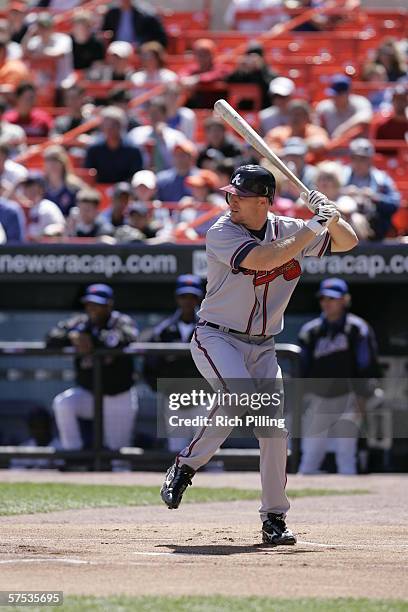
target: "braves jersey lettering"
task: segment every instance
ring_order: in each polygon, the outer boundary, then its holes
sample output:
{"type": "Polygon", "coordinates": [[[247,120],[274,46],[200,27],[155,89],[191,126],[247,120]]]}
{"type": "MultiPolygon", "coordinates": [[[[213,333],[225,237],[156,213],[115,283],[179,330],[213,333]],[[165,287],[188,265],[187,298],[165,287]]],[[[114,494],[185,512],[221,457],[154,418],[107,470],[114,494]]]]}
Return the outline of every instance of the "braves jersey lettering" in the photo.
{"type": "Polygon", "coordinates": [[[241,263],[252,249],[279,239],[286,238],[298,232],[306,223],[302,220],[268,214],[264,239],[258,238],[242,225],[233,223],[228,212],[219,219],[207,232],[206,246],[208,266],[207,289],[206,296],[198,313],[200,318],[206,321],[254,335],[260,334],[275,335],[283,329],[283,314],[300,277],[304,256],[323,256],[330,244],[330,237],[327,231],[316,237],[297,257],[274,269],[263,271],[255,271],[241,267],[241,263]]]}
{"type": "Polygon", "coordinates": [[[302,271],[299,262],[295,259],[293,259],[288,262],[278,267],[268,271],[258,271],[242,268],[236,270],[232,270],[232,273],[236,274],[241,273],[254,276],[253,283],[256,287],[271,282],[282,275],[285,280],[288,281],[292,280],[300,276],[302,271]]]}

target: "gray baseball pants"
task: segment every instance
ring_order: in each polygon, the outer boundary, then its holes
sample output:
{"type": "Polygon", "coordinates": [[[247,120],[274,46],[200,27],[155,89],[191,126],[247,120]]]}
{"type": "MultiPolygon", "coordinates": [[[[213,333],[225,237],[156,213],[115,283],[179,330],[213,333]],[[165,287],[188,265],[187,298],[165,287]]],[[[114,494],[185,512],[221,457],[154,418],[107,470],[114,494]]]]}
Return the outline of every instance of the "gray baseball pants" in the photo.
{"type": "MultiPolygon", "coordinates": [[[[269,380],[273,383],[282,377],[276,356],[275,345],[273,337],[264,338],[228,333],[207,326],[203,327],[197,326],[191,342],[191,351],[194,362],[202,375],[211,385],[215,392],[228,386],[228,392],[257,391],[256,379],[269,380]]],[[[274,430],[273,436],[264,436],[254,429],[260,448],[260,469],[262,492],[261,505],[259,509],[261,520],[266,520],[268,513],[286,513],[290,506],[285,490],[286,484],[287,439],[288,435],[287,429],[274,430]]],[[[207,463],[234,428],[226,426],[215,433],[213,428],[203,427],[196,434],[189,446],[182,450],[177,457],[177,465],[187,465],[196,470],[207,463]]],[[[215,406],[212,411],[214,415],[219,407],[215,406]]],[[[209,417],[213,416],[210,412],[209,417]]]]}

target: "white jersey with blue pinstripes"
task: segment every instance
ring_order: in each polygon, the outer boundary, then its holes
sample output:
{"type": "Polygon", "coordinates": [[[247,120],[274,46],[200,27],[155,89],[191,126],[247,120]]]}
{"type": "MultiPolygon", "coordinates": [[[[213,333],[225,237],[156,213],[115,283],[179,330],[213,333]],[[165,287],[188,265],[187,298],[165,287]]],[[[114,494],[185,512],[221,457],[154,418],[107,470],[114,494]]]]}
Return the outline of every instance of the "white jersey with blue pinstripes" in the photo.
{"type": "Polygon", "coordinates": [[[306,224],[303,220],[269,214],[264,239],[258,238],[242,225],[233,223],[228,212],[216,221],[206,234],[206,248],[208,268],[206,296],[199,312],[200,319],[253,335],[263,334],[268,335],[276,335],[282,330],[284,312],[301,274],[303,258],[307,256],[323,256],[330,244],[330,236],[327,230],[316,238],[297,256],[278,268],[262,271],[247,270],[239,265],[243,255],[256,246],[269,243],[275,240],[293,235],[306,224]]]}

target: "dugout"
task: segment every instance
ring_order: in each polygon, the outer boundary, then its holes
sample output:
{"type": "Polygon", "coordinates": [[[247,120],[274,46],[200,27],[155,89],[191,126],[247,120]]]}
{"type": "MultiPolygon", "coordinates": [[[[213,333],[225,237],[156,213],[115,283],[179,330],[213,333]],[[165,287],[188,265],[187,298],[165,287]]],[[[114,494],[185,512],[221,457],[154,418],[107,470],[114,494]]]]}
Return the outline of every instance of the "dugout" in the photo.
{"type": "MultiPolygon", "coordinates": [[[[0,247],[0,342],[41,341],[47,330],[59,320],[80,309],[80,298],[86,285],[95,282],[107,282],[115,289],[116,307],[134,317],[141,331],[153,325],[174,310],[173,290],[176,277],[180,274],[193,272],[205,278],[205,250],[199,246],[162,245],[158,247],[136,246],[105,246],[47,245],[12,247],[0,247]]],[[[408,245],[369,244],[360,246],[351,253],[333,255],[319,260],[312,258],[306,260],[306,269],[289,305],[285,319],[285,331],[277,338],[278,342],[295,343],[300,325],[318,314],[318,305],[315,295],[320,279],[330,276],[341,276],[349,282],[353,301],[352,310],[367,320],[376,331],[385,374],[390,377],[406,377],[408,364],[408,337],[405,306],[408,302],[408,245]]],[[[20,412],[30,411],[33,407],[25,401],[27,397],[34,398],[36,406],[47,406],[49,399],[38,392],[41,376],[48,396],[60,390],[61,382],[52,372],[52,357],[42,359],[40,364],[34,357],[24,361],[12,355],[3,358],[0,364],[0,436],[10,415],[10,407],[4,408],[4,401],[24,402],[18,405],[20,412]],[[10,396],[10,376],[18,383],[10,396]]],[[[379,440],[377,455],[381,458],[372,467],[406,471],[408,467],[408,454],[406,440],[395,440],[391,449],[383,449],[379,440]]],[[[396,423],[405,417],[404,406],[394,406],[396,423]]],[[[149,426],[141,443],[148,446],[154,444],[149,426]]],[[[62,370],[70,371],[70,360],[64,356],[61,363],[62,370]]]]}

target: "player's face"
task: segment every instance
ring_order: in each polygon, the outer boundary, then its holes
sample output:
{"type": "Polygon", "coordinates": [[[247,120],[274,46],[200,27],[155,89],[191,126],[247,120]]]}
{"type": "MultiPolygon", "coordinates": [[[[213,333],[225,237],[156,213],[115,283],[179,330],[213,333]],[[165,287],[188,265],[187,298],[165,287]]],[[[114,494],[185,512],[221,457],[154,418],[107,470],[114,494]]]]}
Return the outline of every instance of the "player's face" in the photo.
{"type": "Polygon", "coordinates": [[[92,324],[97,326],[101,326],[105,323],[108,318],[112,308],[111,304],[103,305],[105,304],[96,304],[91,302],[87,302],[84,307],[86,312],[90,319],[92,324]]]}
{"type": "Polygon", "coordinates": [[[341,318],[345,310],[346,306],[346,302],[344,297],[336,298],[325,296],[321,296],[319,299],[322,312],[327,319],[335,321],[341,318]]]}
{"type": "Polygon", "coordinates": [[[253,229],[257,229],[256,224],[258,226],[261,215],[263,219],[260,228],[266,220],[267,208],[264,203],[265,198],[261,198],[257,196],[244,197],[233,194],[228,194],[228,203],[231,213],[230,217],[232,222],[235,223],[244,225],[253,229]]]}

